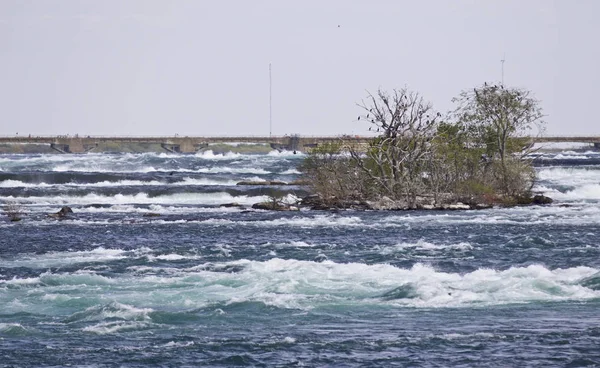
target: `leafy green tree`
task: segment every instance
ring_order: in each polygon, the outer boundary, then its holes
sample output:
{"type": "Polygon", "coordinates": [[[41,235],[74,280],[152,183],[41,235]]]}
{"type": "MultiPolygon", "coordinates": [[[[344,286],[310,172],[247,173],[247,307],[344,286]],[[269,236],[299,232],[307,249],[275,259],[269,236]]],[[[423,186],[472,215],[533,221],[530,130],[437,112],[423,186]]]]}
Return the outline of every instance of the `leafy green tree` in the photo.
{"type": "Polygon", "coordinates": [[[502,191],[507,195],[519,195],[523,192],[530,189],[533,181],[532,170],[530,166],[523,164],[523,160],[529,152],[528,147],[523,137],[539,134],[543,131],[542,111],[537,100],[532,97],[530,91],[514,88],[507,88],[502,85],[490,85],[486,83],[484,85],[461,93],[454,101],[458,106],[454,113],[457,119],[457,124],[468,137],[474,146],[485,149],[484,159],[494,168],[494,174],[502,191]]]}

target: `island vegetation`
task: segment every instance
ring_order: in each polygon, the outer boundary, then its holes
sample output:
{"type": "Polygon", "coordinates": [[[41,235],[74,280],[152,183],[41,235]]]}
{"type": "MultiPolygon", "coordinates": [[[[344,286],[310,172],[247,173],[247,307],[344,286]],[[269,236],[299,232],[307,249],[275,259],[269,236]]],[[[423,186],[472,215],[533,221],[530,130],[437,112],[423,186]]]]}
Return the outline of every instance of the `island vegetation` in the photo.
{"type": "Polygon", "coordinates": [[[379,90],[359,103],[362,113],[357,120],[367,122],[369,131],[378,133],[366,147],[356,147],[343,141],[315,148],[307,157],[301,167],[303,177],[315,194],[305,200],[304,204],[317,208],[421,209],[443,209],[484,208],[496,205],[513,205],[550,202],[549,198],[531,193],[536,177],[530,157],[532,145],[527,138],[543,131],[543,114],[538,101],[527,90],[487,84],[465,91],[453,100],[455,107],[454,111],[443,115],[419,94],[404,88],[390,91],[379,90]]]}

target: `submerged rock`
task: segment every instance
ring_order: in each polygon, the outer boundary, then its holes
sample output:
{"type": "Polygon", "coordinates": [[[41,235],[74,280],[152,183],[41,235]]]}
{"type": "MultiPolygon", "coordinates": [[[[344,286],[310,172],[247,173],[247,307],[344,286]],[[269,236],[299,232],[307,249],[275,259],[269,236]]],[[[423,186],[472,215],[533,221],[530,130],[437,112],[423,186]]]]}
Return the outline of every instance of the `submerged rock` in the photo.
{"type": "Polygon", "coordinates": [[[151,212],[143,214],[143,217],[157,217],[162,216],[158,213],[151,212]]]}
{"type": "Polygon", "coordinates": [[[536,195],[532,198],[532,202],[531,203],[535,205],[544,205],[553,203],[553,200],[550,198],[543,195],[536,195]]]}
{"type": "Polygon", "coordinates": [[[365,202],[356,200],[340,200],[334,197],[331,197],[326,200],[317,195],[309,195],[301,199],[299,203],[301,207],[307,207],[312,210],[337,211],[343,209],[365,210],[369,209],[369,205],[365,202]]]}
{"type": "Polygon", "coordinates": [[[299,210],[298,207],[282,203],[276,202],[259,202],[261,203],[256,203],[252,205],[252,209],[257,209],[275,211],[295,211],[299,210]]]}
{"type": "Polygon", "coordinates": [[[227,203],[219,205],[219,207],[226,208],[243,208],[244,206],[236,202],[232,202],[234,203],[227,203]]]}
{"type": "Polygon", "coordinates": [[[288,183],[281,181],[271,180],[273,181],[242,181],[237,183],[236,185],[243,186],[241,185],[250,186],[265,186],[272,185],[270,186],[283,185],[288,185],[288,183]]]}
{"type": "Polygon", "coordinates": [[[313,260],[314,262],[318,262],[319,263],[324,262],[328,260],[328,257],[325,255],[321,253],[320,252],[313,260]]]}
{"type": "Polygon", "coordinates": [[[58,212],[51,214],[48,215],[48,216],[56,218],[64,218],[68,216],[68,214],[73,213],[74,213],[72,209],[68,206],[63,206],[58,212]]]}

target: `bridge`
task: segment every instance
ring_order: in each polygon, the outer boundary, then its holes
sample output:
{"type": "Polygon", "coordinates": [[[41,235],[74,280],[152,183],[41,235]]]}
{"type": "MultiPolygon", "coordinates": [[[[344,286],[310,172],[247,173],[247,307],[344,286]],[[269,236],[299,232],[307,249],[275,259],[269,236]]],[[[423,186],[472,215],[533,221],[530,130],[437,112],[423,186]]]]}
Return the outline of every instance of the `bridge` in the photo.
{"type": "MultiPolygon", "coordinates": [[[[206,137],[176,136],[172,137],[160,136],[149,137],[97,136],[34,136],[0,137],[0,144],[47,144],[53,149],[61,153],[84,153],[92,151],[102,143],[123,144],[132,143],[159,144],[167,151],[174,153],[193,153],[208,147],[210,144],[234,142],[243,143],[259,143],[270,144],[272,148],[279,150],[306,151],[323,144],[342,141],[348,144],[361,146],[368,143],[373,137],[348,135],[334,136],[306,136],[292,135],[290,136],[236,136],[206,137]]],[[[596,149],[600,149],[600,136],[546,136],[544,137],[530,137],[531,143],[544,143],[567,142],[592,144],[596,149]]]]}
{"type": "Polygon", "coordinates": [[[102,143],[117,144],[129,144],[133,143],[144,144],[158,144],[167,151],[174,153],[193,153],[208,147],[210,144],[235,142],[240,143],[258,143],[269,144],[273,148],[279,150],[305,151],[323,144],[343,141],[353,144],[366,144],[371,137],[347,136],[321,136],[307,137],[295,135],[289,136],[238,136],[204,137],[178,136],[170,137],[162,136],[140,137],[106,136],[34,136],[0,137],[0,144],[47,144],[56,151],[62,153],[84,153],[92,151],[102,143]]]}

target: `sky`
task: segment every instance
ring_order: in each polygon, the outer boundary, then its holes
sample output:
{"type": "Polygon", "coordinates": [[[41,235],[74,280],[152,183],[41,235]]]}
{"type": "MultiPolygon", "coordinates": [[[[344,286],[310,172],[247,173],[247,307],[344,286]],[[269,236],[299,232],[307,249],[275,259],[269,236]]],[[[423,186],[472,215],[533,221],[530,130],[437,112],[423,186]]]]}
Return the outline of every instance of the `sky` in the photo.
{"type": "Polygon", "coordinates": [[[61,134],[141,136],[158,135],[231,136],[367,134],[368,124],[356,119],[360,111],[357,105],[371,92],[405,87],[419,93],[443,114],[453,108],[452,97],[486,82],[499,83],[502,77],[502,59],[504,59],[504,85],[531,90],[546,115],[546,135],[600,134],[600,121],[596,112],[600,91],[600,23],[596,19],[600,11],[600,1],[592,0],[412,0],[304,0],[300,1],[266,0],[171,0],[1,0],[0,5],[0,136],[61,134]],[[272,121],[270,117],[269,64],[271,69],[272,121]]]}

